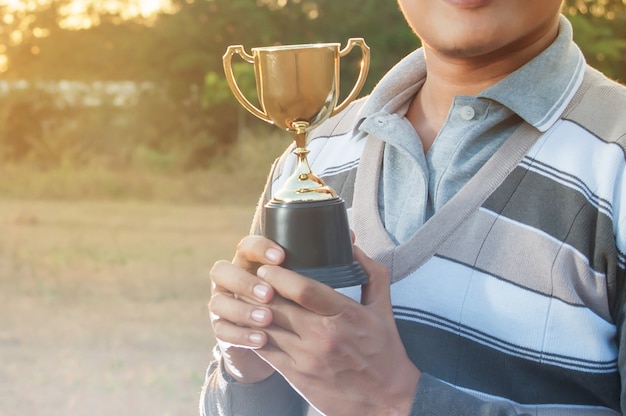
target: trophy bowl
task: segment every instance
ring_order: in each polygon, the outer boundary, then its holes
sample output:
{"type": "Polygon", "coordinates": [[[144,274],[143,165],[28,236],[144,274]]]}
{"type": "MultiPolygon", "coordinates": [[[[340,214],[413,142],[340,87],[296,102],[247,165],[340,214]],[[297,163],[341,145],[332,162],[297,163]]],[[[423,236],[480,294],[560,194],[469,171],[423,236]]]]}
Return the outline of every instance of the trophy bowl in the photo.
{"type": "Polygon", "coordinates": [[[324,181],[312,172],[306,157],[309,152],[306,146],[308,133],[319,124],[346,108],[356,97],[362,88],[369,68],[369,49],[362,38],[350,38],[345,49],[340,49],[340,43],[328,43],[263,47],[253,48],[250,56],[241,45],[230,46],[223,57],[224,69],[229,86],[240,104],[255,116],[293,134],[295,143],[296,167],[283,186],[272,196],[272,200],[264,206],[263,234],[283,247],[286,254],[283,266],[336,288],[367,283],[367,278],[361,267],[354,259],[345,203],[324,181]],[[246,61],[254,65],[255,77],[260,108],[251,103],[238,88],[232,68],[232,57],[236,53],[246,61]],[[359,74],[356,83],[346,98],[339,105],[340,58],[346,56],[356,46],[360,47],[362,56],[359,74]]]}

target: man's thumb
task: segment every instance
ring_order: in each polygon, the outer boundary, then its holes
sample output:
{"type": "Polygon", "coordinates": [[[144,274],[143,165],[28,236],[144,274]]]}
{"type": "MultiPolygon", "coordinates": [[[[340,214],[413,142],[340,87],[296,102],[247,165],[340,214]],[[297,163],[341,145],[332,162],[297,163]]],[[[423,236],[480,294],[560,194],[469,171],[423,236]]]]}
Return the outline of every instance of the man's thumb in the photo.
{"type": "Polygon", "coordinates": [[[390,280],[389,273],[386,267],[370,258],[358,247],[354,245],[354,256],[356,261],[359,262],[368,277],[368,283],[362,286],[361,304],[366,305],[380,304],[387,308],[390,306],[390,280]]]}

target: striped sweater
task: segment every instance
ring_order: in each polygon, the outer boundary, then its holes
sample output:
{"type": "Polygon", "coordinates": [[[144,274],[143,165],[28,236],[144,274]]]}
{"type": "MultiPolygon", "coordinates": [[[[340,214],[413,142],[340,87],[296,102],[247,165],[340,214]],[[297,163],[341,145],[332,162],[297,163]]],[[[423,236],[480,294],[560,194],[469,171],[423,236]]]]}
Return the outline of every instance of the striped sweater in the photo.
{"type": "MultiPolygon", "coordinates": [[[[626,91],[590,69],[566,113],[543,135],[524,123],[473,178],[405,244],[395,245],[387,234],[378,214],[377,185],[384,144],[375,138],[355,140],[351,131],[360,103],[323,128],[311,142],[313,170],[318,173],[347,200],[358,245],[389,268],[392,275],[392,301],[398,326],[410,358],[426,374],[419,388],[439,391],[415,398],[425,415],[448,415],[450,406],[461,406],[469,414],[478,414],[473,406],[484,405],[468,396],[505,402],[518,412],[538,415],[617,414],[620,410],[620,379],[618,360],[623,313],[624,254],[626,245],[626,212],[619,209],[626,199],[623,189],[626,143],[626,91]],[[452,388],[463,393],[451,400],[452,388]]],[[[272,188],[280,186],[281,176],[276,174],[272,188]]],[[[276,172],[290,172],[289,166],[278,166],[276,172]]],[[[280,163],[291,163],[290,157],[280,163]]]]}
{"type": "MultiPolygon", "coordinates": [[[[354,134],[364,100],[359,101],[318,129],[309,144],[311,167],[346,200],[357,245],[390,269],[392,303],[399,331],[411,360],[423,371],[411,415],[620,415],[626,405],[620,374],[626,367],[624,292],[626,239],[626,196],[624,186],[626,160],[626,90],[589,68],[581,70],[584,78],[569,102],[545,132],[523,122],[470,180],[410,238],[398,245],[390,236],[380,215],[379,182],[386,145],[374,135],[354,134]]],[[[272,406],[297,401],[297,395],[276,374],[266,384],[236,392],[235,383],[221,382],[226,396],[210,390],[206,400],[220,401],[219,408],[256,409],[249,414],[300,414],[292,411],[263,410],[262,398],[272,391],[272,406]]],[[[287,152],[277,161],[261,203],[266,202],[293,168],[294,158],[287,152]]],[[[258,210],[253,232],[263,232],[262,210],[258,210]]],[[[358,300],[359,288],[344,289],[346,294],[358,300]]],[[[315,414],[310,408],[302,414],[315,414]]]]}

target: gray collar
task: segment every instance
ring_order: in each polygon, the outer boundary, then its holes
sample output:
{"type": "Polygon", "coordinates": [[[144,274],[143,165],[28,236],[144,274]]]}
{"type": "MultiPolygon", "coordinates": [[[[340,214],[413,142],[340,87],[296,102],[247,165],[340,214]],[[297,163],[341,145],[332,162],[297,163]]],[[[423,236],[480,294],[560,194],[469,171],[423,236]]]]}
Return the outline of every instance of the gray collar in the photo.
{"type": "Polygon", "coordinates": [[[525,65],[501,81],[479,94],[479,96],[496,101],[512,110],[528,123],[543,132],[553,125],[561,115],[582,82],[585,70],[585,61],[581,51],[573,42],[572,26],[565,17],[561,16],[559,33],[555,41],[544,51],[525,65]]]}
{"type": "MultiPolygon", "coordinates": [[[[585,68],[585,61],[581,51],[573,42],[572,27],[565,17],[561,15],[559,33],[555,41],[545,50],[532,60],[499,82],[480,93],[478,97],[495,101],[507,107],[541,132],[546,131],[559,117],[582,82],[585,68]]],[[[355,126],[357,130],[365,118],[381,111],[393,113],[406,104],[426,78],[426,62],[421,48],[410,54],[393,67],[381,80],[374,89],[361,110],[355,126]]]]}

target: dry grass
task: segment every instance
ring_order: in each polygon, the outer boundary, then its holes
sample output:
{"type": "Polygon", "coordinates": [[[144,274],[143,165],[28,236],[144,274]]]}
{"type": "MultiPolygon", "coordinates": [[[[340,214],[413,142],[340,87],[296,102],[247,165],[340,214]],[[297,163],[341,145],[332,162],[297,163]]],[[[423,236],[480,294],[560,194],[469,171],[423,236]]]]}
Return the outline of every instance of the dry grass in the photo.
{"type": "Polygon", "coordinates": [[[161,203],[115,202],[93,202],[0,200],[0,397],[0,416],[145,415],[197,415],[198,395],[213,342],[209,329],[205,305],[209,295],[208,269],[217,258],[231,258],[236,241],[247,232],[254,204],[234,205],[190,206],[161,203]]]}

